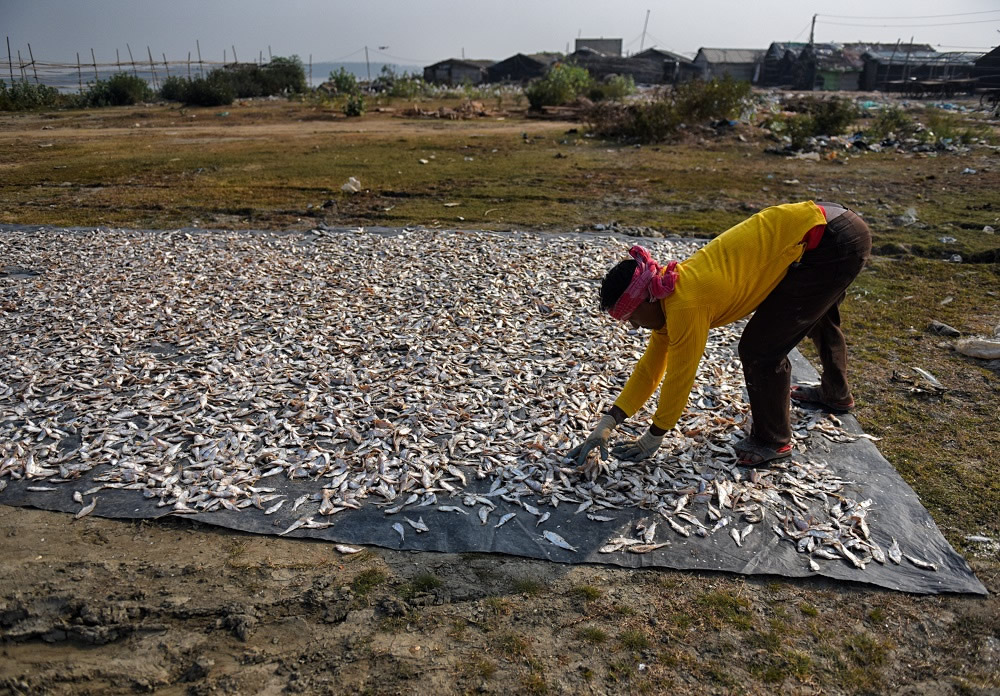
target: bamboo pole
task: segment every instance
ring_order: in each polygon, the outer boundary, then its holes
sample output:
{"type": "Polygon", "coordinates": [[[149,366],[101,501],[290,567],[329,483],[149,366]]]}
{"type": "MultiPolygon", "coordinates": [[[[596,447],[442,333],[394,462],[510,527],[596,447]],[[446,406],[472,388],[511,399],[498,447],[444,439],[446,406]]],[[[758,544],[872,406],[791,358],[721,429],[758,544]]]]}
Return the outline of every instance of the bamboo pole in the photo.
{"type": "Polygon", "coordinates": [[[13,84],[14,81],[13,68],[9,38],[7,35],[8,62],[11,82],[13,84]]]}
{"type": "Polygon", "coordinates": [[[147,49],[150,65],[152,76],[153,85],[154,89],[158,89],[158,82],[153,59],[151,53],[151,49],[147,44],[147,49]]]}
{"type": "Polygon", "coordinates": [[[34,60],[32,50],[29,42],[28,46],[29,54],[36,84],[37,86],[39,83],[37,73],[37,67],[34,60]]]}
{"type": "Polygon", "coordinates": [[[163,60],[165,68],[167,79],[171,78],[170,77],[169,70],[169,66],[166,57],[165,53],[163,53],[163,60]]]}
{"type": "Polygon", "coordinates": [[[238,60],[235,47],[234,45],[232,46],[233,52],[233,60],[234,64],[238,63],[238,60]]]}
{"type": "Polygon", "coordinates": [[[117,72],[121,72],[121,70],[120,57],[119,50],[116,46],[116,66],[117,72]]]}
{"type": "Polygon", "coordinates": [[[199,40],[196,39],[196,43],[198,59],[199,67],[199,76],[202,77],[204,76],[203,71],[203,66],[202,59],[200,51],[200,45],[199,40]]]}
{"type": "Polygon", "coordinates": [[[22,82],[26,81],[25,67],[23,63],[22,57],[19,48],[17,52],[18,56],[19,70],[21,77],[22,82]]]}
{"type": "Polygon", "coordinates": [[[92,58],[93,68],[94,66],[95,83],[99,81],[96,59],[95,53],[93,48],[91,48],[92,58]]]}
{"type": "Polygon", "coordinates": [[[187,75],[189,82],[191,79],[191,53],[192,52],[188,51],[187,62],[187,75]]]}
{"type": "Polygon", "coordinates": [[[79,90],[82,95],[83,92],[82,71],[79,54],[77,51],[77,60],[78,74],[79,90]]]}
{"type": "Polygon", "coordinates": [[[132,52],[128,43],[125,43],[130,57],[130,61],[132,65],[134,75],[137,76],[136,66],[132,52]]]}

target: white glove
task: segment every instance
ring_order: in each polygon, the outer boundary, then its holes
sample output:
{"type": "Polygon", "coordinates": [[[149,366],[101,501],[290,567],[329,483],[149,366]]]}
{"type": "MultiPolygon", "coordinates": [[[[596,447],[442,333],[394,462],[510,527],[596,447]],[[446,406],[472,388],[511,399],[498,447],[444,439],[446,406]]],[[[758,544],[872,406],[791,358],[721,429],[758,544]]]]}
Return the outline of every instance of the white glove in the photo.
{"type": "Polygon", "coordinates": [[[599,448],[601,459],[608,460],[608,445],[610,436],[617,426],[617,422],[611,414],[605,414],[600,420],[592,432],[583,443],[572,449],[567,458],[574,459],[577,466],[583,466],[590,452],[595,448],[599,448]]]}
{"type": "Polygon", "coordinates": [[[665,435],[655,435],[647,429],[646,433],[632,443],[619,445],[613,449],[612,454],[620,460],[635,461],[639,461],[644,460],[652,456],[662,444],[665,435]]]}

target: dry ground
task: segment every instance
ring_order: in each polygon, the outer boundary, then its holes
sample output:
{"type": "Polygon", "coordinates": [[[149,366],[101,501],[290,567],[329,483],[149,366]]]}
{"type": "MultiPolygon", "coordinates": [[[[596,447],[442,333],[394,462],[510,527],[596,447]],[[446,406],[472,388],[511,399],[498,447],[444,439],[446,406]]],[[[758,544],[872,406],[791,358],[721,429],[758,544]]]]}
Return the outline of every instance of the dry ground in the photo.
{"type": "Polygon", "coordinates": [[[925,328],[934,319],[971,333],[989,334],[1000,321],[998,263],[954,264],[940,260],[956,249],[967,255],[1000,247],[982,228],[997,225],[1000,158],[993,149],[936,158],[888,153],[810,163],[763,155],[760,134],[749,128],[721,135],[699,133],[680,143],[639,149],[585,138],[579,124],[527,121],[517,115],[466,122],[414,121],[379,113],[355,122],[306,105],[272,104],[184,112],[164,107],[0,117],[0,222],[94,225],[288,227],[328,224],[412,224],[556,230],[614,222],[657,230],[711,235],[761,205],[807,197],[840,199],[865,213],[884,252],[858,280],[843,310],[854,356],[859,419],[926,505],[949,541],[968,557],[990,597],[918,597],[832,583],[698,573],[563,565],[500,556],[405,553],[373,548],[358,556],[340,557],[329,544],[241,534],[178,520],[138,524],[1,506],[0,694],[398,693],[997,693],[1000,688],[1000,563],[996,547],[965,542],[968,535],[1000,536],[998,366],[961,357],[925,328]],[[949,390],[933,400],[913,393],[897,372],[914,365],[931,370],[949,390]],[[338,188],[351,175],[360,177],[367,191],[352,197],[338,188]],[[892,221],[913,205],[920,221],[905,226],[892,221]]]}

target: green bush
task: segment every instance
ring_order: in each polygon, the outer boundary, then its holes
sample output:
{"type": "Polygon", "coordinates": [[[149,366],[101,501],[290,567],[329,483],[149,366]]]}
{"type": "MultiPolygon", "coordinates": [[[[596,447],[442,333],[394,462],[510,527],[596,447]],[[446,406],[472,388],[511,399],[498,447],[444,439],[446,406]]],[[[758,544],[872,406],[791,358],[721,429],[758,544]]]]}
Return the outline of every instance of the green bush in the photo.
{"type": "Polygon", "coordinates": [[[342,67],[336,72],[331,72],[329,78],[328,82],[332,84],[333,93],[339,95],[353,95],[358,94],[360,90],[356,77],[342,67]]]}
{"type": "Polygon", "coordinates": [[[706,82],[696,81],[682,84],[673,89],[659,92],[652,100],[634,104],[598,103],[585,116],[589,127],[599,135],[643,142],[657,142],[667,139],[676,133],[682,124],[734,118],[740,115],[750,95],[750,84],[726,78],[706,82]]]}
{"type": "Polygon", "coordinates": [[[186,105],[201,106],[220,106],[232,104],[235,97],[234,91],[227,81],[218,77],[213,70],[207,77],[190,80],[183,96],[183,101],[186,105]]]}
{"type": "Polygon", "coordinates": [[[169,76],[162,84],[160,90],[160,97],[165,100],[172,101],[183,102],[189,85],[189,80],[178,76],[169,76]]]}
{"type": "Polygon", "coordinates": [[[365,110],[365,101],[363,95],[359,93],[348,95],[347,99],[344,105],[343,111],[347,117],[358,117],[364,114],[365,110]]]}
{"type": "Polygon", "coordinates": [[[592,78],[586,69],[578,66],[562,63],[558,63],[543,77],[535,80],[525,89],[525,94],[532,109],[537,110],[545,106],[555,106],[569,103],[589,90],[592,84],[592,78]]]}
{"type": "Polygon", "coordinates": [[[30,84],[27,80],[14,81],[8,86],[4,81],[0,79],[0,111],[17,111],[39,109],[52,107],[58,104],[60,95],[57,89],[43,85],[30,84]]]}
{"type": "Polygon", "coordinates": [[[620,100],[636,91],[634,80],[631,76],[612,75],[600,82],[593,82],[587,93],[588,98],[596,102],[610,100],[620,100]]]}
{"type": "Polygon", "coordinates": [[[957,115],[940,109],[928,109],[926,121],[926,130],[916,133],[917,137],[921,137],[926,141],[934,143],[968,144],[980,139],[990,142],[995,141],[995,137],[987,124],[970,124],[957,115]]]}
{"type": "Polygon", "coordinates": [[[720,79],[713,79],[707,82],[697,80],[679,84],[672,93],[672,99],[679,116],[685,123],[696,123],[710,120],[733,119],[738,117],[744,109],[751,94],[750,82],[738,81],[727,75],[720,79]]]}
{"type": "Polygon", "coordinates": [[[867,130],[869,135],[881,139],[893,134],[899,137],[913,132],[914,126],[913,120],[901,107],[891,106],[878,112],[867,130]]]}
{"type": "Polygon", "coordinates": [[[406,73],[400,75],[396,74],[392,67],[388,65],[383,65],[380,76],[371,82],[372,91],[381,94],[391,97],[410,99],[420,96],[430,96],[432,89],[419,75],[406,73]]]}
{"type": "Polygon", "coordinates": [[[81,100],[85,106],[94,107],[117,106],[127,106],[150,100],[153,96],[153,92],[145,80],[137,76],[122,71],[113,75],[106,80],[98,80],[94,83],[89,84],[88,88],[83,94],[81,100]]]}

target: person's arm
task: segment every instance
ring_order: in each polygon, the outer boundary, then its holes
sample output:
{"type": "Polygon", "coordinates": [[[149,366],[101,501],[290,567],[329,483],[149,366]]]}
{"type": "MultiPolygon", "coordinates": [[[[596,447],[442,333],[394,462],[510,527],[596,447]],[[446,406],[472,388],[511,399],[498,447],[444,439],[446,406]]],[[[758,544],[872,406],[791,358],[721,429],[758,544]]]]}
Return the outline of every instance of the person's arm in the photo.
{"type": "Polygon", "coordinates": [[[615,402],[612,410],[618,409],[623,417],[619,423],[635,414],[646,402],[656,389],[667,369],[667,348],[669,341],[668,337],[663,333],[654,331],[651,335],[644,353],[633,369],[632,373],[621,393],[615,402]]]}
{"type": "Polygon", "coordinates": [[[683,321],[677,321],[678,327],[671,326],[671,340],[669,348],[671,359],[671,367],[661,385],[658,405],[653,417],[650,431],[655,435],[661,435],[674,426],[684,411],[697,375],[697,369],[704,352],[708,337],[709,327],[707,318],[695,317],[686,317],[683,321]]]}

